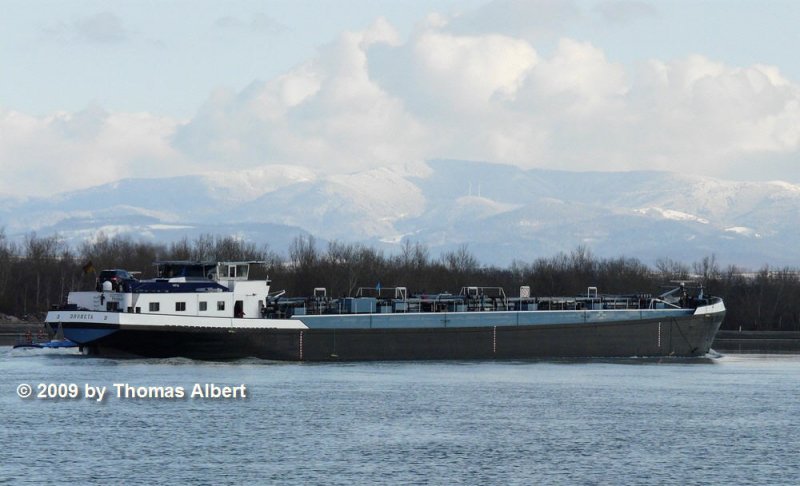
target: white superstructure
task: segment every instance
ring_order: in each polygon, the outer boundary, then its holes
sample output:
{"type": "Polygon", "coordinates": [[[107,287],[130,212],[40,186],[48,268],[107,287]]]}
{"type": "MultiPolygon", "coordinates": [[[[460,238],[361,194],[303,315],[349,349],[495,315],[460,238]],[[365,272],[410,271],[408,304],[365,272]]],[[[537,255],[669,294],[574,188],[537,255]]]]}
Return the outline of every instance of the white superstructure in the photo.
{"type": "Polygon", "coordinates": [[[105,282],[99,291],[70,292],[67,304],[78,309],[93,311],[115,311],[125,313],[213,317],[252,318],[261,317],[270,288],[270,280],[248,281],[250,264],[261,262],[220,262],[213,265],[198,265],[190,272],[184,270],[189,266],[183,263],[162,262],[158,278],[140,281],[133,285],[124,285],[121,291],[115,291],[109,282],[105,282]],[[172,276],[175,269],[180,269],[180,275],[172,276]]]}

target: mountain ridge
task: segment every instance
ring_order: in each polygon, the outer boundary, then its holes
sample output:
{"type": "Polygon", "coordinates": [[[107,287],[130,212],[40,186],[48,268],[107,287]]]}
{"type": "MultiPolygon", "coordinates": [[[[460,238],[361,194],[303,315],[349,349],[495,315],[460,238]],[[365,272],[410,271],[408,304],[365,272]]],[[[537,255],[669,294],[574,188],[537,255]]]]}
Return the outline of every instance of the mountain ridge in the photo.
{"type": "Polygon", "coordinates": [[[660,171],[602,172],[571,172],[548,169],[522,169],[514,166],[475,161],[433,160],[420,175],[384,167],[348,174],[323,175],[295,166],[267,166],[255,169],[160,178],[131,178],[43,198],[0,198],[0,225],[12,239],[30,232],[59,235],[72,244],[100,232],[164,241],[206,233],[235,234],[283,252],[293,237],[310,233],[321,239],[365,243],[393,252],[404,238],[428,245],[434,254],[466,244],[482,263],[505,265],[516,259],[529,260],[586,245],[599,256],[632,256],[649,264],[662,257],[691,262],[713,253],[721,262],[752,267],[764,265],[798,265],[800,251],[794,243],[800,236],[800,186],[780,181],[744,182],[660,171]]]}

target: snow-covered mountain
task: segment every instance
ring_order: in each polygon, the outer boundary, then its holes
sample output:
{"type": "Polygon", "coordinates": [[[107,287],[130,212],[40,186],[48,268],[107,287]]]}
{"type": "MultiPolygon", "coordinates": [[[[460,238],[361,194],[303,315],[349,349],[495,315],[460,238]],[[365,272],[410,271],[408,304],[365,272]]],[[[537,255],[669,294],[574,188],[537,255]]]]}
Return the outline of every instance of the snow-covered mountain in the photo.
{"type": "Polygon", "coordinates": [[[40,235],[56,233],[73,242],[100,232],[167,241],[206,233],[235,234],[283,252],[296,235],[310,233],[323,240],[359,241],[392,250],[404,239],[428,244],[433,254],[465,244],[483,263],[506,264],[514,259],[529,260],[586,245],[598,256],[634,256],[650,264],[662,256],[691,263],[714,252],[720,262],[749,266],[800,265],[800,186],[779,182],[739,182],[664,172],[571,172],[535,169],[525,170],[510,166],[478,162],[434,160],[420,174],[381,168],[352,174],[323,176],[301,167],[267,166],[260,169],[157,179],[129,179],[46,198],[0,199],[0,225],[11,238],[33,231],[40,235]]]}

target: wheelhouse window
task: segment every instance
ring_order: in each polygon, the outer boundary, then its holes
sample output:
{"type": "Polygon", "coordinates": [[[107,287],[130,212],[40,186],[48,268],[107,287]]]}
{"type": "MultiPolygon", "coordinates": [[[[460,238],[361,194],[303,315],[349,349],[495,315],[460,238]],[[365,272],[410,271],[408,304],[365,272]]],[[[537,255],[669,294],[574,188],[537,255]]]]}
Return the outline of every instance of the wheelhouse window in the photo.
{"type": "Polygon", "coordinates": [[[236,264],[232,265],[227,265],[227,278],[234,279],[245,280],[248,278],[249,270],[249,264],[236,264]]]}
{"type": "Polygon", "coordinates": [[[199,304],[199,311],[207,311],[207,302],[204,301],[200,301],[199,304]]]}
{"type": "Polygon", "coordinates": [[[153,302],[149,303],[149,311],[152,312],[159,312],[160,310],[160,303],[158,302],[153,302]]]}
{"type": "Polygon", "coordinates": [[[175,310],[178,312],[182,312],[186,310],[186,303],[184,302],[176,302],[175,305],[175,310]]]}

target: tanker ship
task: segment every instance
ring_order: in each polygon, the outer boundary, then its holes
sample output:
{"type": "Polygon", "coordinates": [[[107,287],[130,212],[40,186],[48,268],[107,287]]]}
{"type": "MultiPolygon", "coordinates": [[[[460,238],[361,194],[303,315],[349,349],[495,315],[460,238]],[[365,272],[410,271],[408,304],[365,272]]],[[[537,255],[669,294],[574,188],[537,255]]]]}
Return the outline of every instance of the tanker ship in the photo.
{"type": "Polygon", "coordinates": [[[250,280],[251,267],[262,262],[214,262],[156,261],[157,277],[139,281],[123,270],[103,271],[95,290],[70,292],[65,303],[48,312],[46,322],[53,331],[78,344],[85,354],[114,357],[182,357],[205,360],[225,360],[251,357],[269,360],[302,361],[518,359],[566,357],[614,357],[703,356],[708,352],[726,312],[723,300],[681,283],[661,295],[640,294],[607,295],[590,286],[583,295],[562,297],[530,295],[529,287],[520,287],[518,295],[508,296],[502,287],[467,286],[456,293],[419,294],[409,292],[406,287],[361,288],[351,297],[332,298],[323,287],[304,297],[289,297],[283,291],[273,292],[270,279],[250,280]]]}

